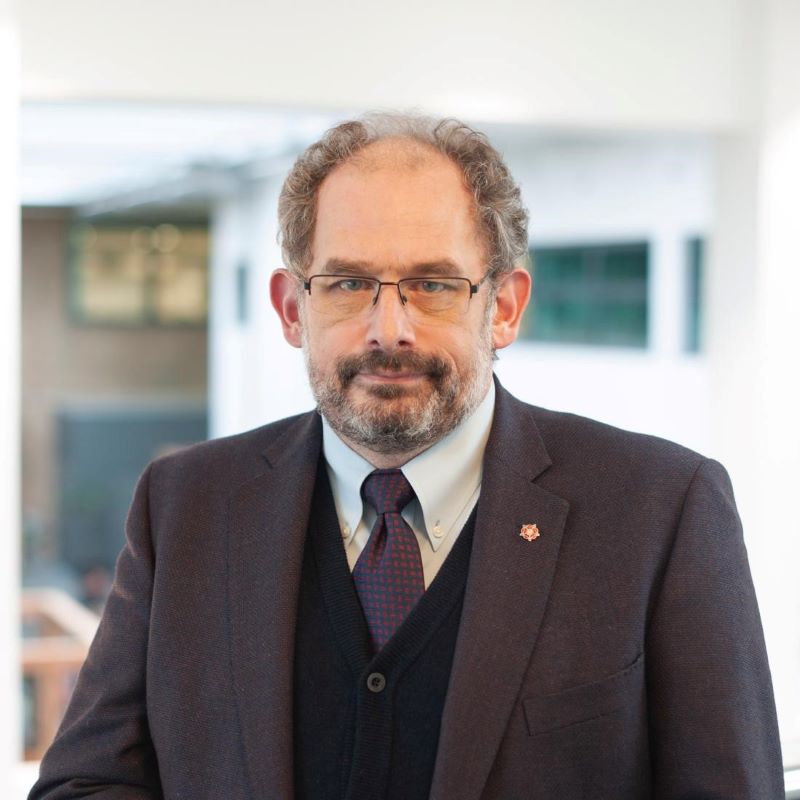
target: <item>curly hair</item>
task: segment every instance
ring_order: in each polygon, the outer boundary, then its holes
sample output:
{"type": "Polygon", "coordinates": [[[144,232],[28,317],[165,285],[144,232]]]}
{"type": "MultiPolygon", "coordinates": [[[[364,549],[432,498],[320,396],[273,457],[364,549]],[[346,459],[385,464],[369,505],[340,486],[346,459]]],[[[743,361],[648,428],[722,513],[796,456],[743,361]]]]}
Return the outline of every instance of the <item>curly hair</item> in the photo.
{"type": "Polygon", "coordinates": [[[474,199],[476,218],[487,249],[489,274],[493,283],[527,257],[528,239],[528,212],[522,203],[520,191],[501,155],[489,142],[486,136],[454,118],[440,119],[415,115],[380,113],[341,123],[330,129],[298,157],[284,182],[278,203],[279,239],[286,268],[298,276],[304,275],[312,260],[312,243],[316,218],[317,193],[322,182],[337,166],[351,159],[371,144],[387,140],[408,140],[436,151],[451,159],[462,172],[465,185],[474,199]]]}

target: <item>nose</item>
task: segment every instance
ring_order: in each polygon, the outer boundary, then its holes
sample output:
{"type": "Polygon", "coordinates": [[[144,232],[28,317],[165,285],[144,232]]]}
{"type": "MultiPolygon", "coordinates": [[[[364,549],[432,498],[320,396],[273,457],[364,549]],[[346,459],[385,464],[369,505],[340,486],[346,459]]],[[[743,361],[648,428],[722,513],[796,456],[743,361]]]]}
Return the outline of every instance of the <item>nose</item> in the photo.
{"type": "Polygon", "coordinates": [[[415,332],[406,309],[401,300],[397,286],[387,285],[381,287],[376,303],[368,310],[367,343],[371,346],[386,350],[392,350],[398,347],[413,345],[415,341],[415,332]]]}

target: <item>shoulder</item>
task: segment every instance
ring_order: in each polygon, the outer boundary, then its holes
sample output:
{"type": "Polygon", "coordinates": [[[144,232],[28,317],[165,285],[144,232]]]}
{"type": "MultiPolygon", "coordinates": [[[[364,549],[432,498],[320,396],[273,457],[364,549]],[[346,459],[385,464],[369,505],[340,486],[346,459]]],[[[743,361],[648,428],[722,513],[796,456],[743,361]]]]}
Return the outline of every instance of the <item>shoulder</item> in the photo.
{"type": "Polygon", "coordinates": [[[502,391],[497,407],[498,425],[504,430],[503,438],[510,442],[515,434],[523,438],[525,444],[511,444],[515,448],[527,448],[528,452],[545,452],[548,465],[540,481],[565,494],[587,493],[597,497],[652,497],[658,495],[682,496],[697,475],[725,485],[728,481],[725,470],[714,461],[686,447],[656,436],[630,431],[579,415],[551,410],[524,403],[502,391]]]}
{"type": "Polygon", "coordinates": [[[740,541],[740,531],[733,492],[727,472],[719,463],[683,446],[659,437],[629,431],[578,415],[531,406],[510,398],[517,425],[523,430],[528,452],[546,451],[547,461],[534,478],[536,485],[568,502],[575,540],[588,552],[598,543],[622,563],[632,563],[623,552],[628,548],[642,564],[656,552],[666,557],[676,531],[685,524],[697,535],[711,547],[720,542],[740,541]]]}
{"type": "Polygon", "coordinates": [[[312,411],[276,421],[249,431],[210,440],[183,448],[155,460],[147,467],[152,481],[163,488],[192,486],[196,488],[216,492],[221,489],[226,491],[257,476],[268,468],[271,461],[301,443],[306,443],[315,437],[320,438],[319,414],[312,411]]]}
{"type": "Polygon", "coordinates": [[[706,459],[703,455],[674,442],[652,435],[627,430],[579,415],[528,406],[531,414],[554,461],[559,462],[579,460],[583,463],[597,463],[611,461],[619,467],[637,468],[643,464],[676,470],[695,469],[706,459]]]}

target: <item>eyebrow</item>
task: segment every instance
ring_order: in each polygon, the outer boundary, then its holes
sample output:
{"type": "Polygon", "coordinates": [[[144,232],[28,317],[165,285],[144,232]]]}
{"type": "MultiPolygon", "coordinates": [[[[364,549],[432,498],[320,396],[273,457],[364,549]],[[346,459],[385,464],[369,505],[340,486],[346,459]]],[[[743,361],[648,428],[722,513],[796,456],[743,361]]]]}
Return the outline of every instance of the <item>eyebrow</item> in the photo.
{"type": "MultiPolygon", "coordinates": [[[[459,277],[463,275],[463,271],[457,263],[447,258],[438,260],[418,263],[408,268],[406,277],[431,276],[440,276],[459,277]]],[[[344,259],[334,257],[327,260],[322,269],[322,273],[333,274],[348,274],[368,276],[374,276],[377,269],[375,265],[370,262],[344,259]]]]}
{"type": "Polygon", "coordinates": [[[326,261],[320,272],[331,274],[345,274],[368,275],[372,273],[373,269],[372,265],[367,262],[346,260],[347,259],[331,258],[326,261]]]}

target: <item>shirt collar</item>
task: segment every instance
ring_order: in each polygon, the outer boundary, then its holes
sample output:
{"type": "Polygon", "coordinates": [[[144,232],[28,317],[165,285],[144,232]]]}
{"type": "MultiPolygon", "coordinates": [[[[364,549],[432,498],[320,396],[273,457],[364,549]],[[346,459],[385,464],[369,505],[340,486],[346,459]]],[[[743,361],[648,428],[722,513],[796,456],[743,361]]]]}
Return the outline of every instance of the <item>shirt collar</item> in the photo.
{"type": "MultiPolygon", "coordinates": [[[[483,455],[490,431],[494,412],[495,390],[493,380],[486,396],[471,415],[440,441],[404,465],[402,471],[415,491],[419,504],[411,506],[417,527],[424,530],[434,551],[445,540],[467,505],[475,496],[481,482],[483,455]]],[[[371,464],[344,443],[323,417],[323,450],[327,463],[330,483],[345,544],[350,544],[364,512],[360,491],[364,478],[375,469],[371,464]]]]}
{"type": "Polygon", "coordinates": [[[363,504],[360,494],[360,489],[364,479],[376,468],[344,443],[338,435],[330,426],[326,418],[322,415],[323,437],[323,452],[327,463],[329,480],[345,544],[349,544],[355,534],[363,512],[363,504]]]}

